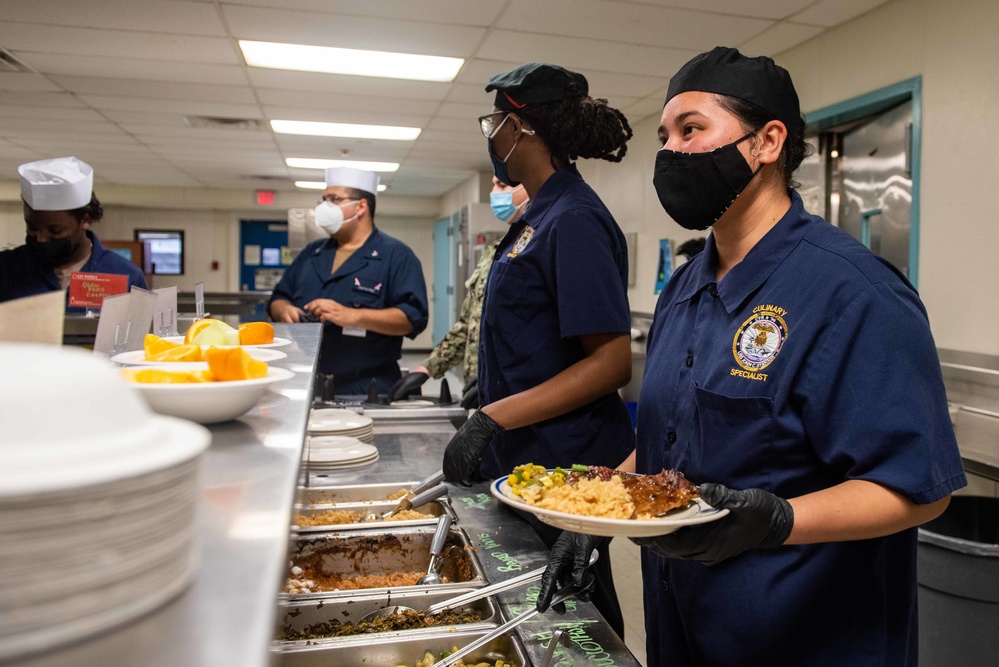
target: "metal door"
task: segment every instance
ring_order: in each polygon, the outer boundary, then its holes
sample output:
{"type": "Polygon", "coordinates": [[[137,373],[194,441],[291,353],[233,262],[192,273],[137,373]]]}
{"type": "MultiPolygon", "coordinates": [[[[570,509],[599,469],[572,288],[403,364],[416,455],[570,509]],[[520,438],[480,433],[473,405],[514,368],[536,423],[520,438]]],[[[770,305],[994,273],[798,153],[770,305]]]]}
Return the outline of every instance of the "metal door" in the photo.
{"type": "Polygon", "coordinates": [[[432,340],[435,345],[445,336],[455,321],[455,270],[456,242],[453,216],[447,216],[436,222],[433,235],[434,245],[434,260],[432,294],[433,306],[433,325],[432,340]]]}

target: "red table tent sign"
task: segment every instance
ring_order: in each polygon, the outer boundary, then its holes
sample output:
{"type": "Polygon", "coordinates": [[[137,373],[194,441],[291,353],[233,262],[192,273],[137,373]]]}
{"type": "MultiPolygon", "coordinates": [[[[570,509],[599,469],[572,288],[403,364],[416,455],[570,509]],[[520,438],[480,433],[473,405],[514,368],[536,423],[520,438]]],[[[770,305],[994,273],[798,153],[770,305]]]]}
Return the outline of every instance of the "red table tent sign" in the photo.
{"type": "Polygon", "coordinates": [[[100,308],[105,297],[126,293],[129,287],[127,275],[75,272],[71,274],[69,289],[69,305],[75,307],[100,308]]]}

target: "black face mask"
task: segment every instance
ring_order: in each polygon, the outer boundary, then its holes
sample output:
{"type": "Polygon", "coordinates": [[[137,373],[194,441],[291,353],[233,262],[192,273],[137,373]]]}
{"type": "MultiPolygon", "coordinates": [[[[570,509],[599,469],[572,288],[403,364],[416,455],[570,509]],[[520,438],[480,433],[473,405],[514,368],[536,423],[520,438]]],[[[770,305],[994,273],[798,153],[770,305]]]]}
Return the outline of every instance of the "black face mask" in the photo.
{"type": "Polygon", "coordinates": [[[653,181],[656,192],[665,211],[680,225],[691,230],[705,230],[720,218],[759,171],[753,171],[736,146],[754,134],[749,133],[736,141],[706,153],[686,153],[663,149],[657,152],[653,181]]]}
{"type": "Polygon", "coordinates": [[[67,263],[79,247],[82,241],[74,243],[72,236],[39,243],[36,238],[30,235],[26,235],[26,243],[30,251],[37,261],[47,267],[57,267],[67,263]]]}

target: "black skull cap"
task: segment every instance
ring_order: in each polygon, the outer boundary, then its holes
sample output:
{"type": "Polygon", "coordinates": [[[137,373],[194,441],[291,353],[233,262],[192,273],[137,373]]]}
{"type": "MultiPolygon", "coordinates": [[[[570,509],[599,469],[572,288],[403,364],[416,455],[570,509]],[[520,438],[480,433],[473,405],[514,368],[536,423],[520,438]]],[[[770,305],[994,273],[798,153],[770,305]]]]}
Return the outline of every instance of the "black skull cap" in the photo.
{"type": "Polygon", "coordinates": [[[541,63],[527,63],[509,71],[493,76],[485,87],[486,92],[496,91],[495,106],[502,110],[515,112],[528,106],[562,101],[570,84],[575,84],[583,96],[588,95],[588,83],[585,76],[556,65],[541,63]]]}
{"type": "Polygon", "coordinates": [[[758,106],[782,122],[791,135],[802,122],[798,97],[788,72],[767,56],[747,57],[734,48],[718,46],[689,60],[670,80],[664,106],[674,97],[683,92],[696,91],[720,94],[737,98],[758,106]]]}

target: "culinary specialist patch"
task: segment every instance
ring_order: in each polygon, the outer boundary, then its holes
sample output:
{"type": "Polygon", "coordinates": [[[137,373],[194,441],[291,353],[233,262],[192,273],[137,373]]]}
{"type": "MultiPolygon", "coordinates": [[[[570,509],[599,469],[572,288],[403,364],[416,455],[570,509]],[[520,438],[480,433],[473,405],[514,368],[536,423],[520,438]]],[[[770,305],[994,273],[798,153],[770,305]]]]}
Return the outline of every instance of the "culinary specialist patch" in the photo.
{"type": "Polygon", "coordinates": [[[507,256],[510,257],[514,257],[525,249],[527,245],[533,236],[535,230],[527,225],[521,233],[511,251],[507,256]]]}
{"type": "Polygon", "coordinates": [[[733,342],[733,354],[738,365],[747,371],[759,371],[765,368],[775,359],[788,335],[788,330],[782,315],[787,314],[784,309],[769,305],[756,307],[752,316],[743,323],[736,333],[733,342]]]}

